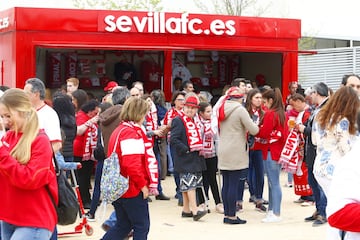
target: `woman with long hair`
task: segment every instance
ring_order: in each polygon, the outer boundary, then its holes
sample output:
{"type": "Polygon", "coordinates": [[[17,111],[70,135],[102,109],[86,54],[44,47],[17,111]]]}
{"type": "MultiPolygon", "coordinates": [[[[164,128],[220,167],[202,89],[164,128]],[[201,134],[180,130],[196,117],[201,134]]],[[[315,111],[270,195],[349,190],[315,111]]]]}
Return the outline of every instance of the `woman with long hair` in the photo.
{"type": "Polygon", "coordinates": [[[73,104],[70,96],[65,94],[60,93],[56,93],[53,98],[52,103],[53,101],[53,109],[57,112],[60,122],[60,127],[63,132],[64,136],[61,152],[66,162],[73,162],[74,157],[73,142],[76,136],[77,128],[76,123],[75,112],[75,108],[73,104]]]}
{"type": "Polygon", "coordinates": [[[76,113],[81,110],[82,105],[86,103],[89,99],[87,94],[86,91],[85,91],[81,89],[78,89],[71,93],[72,103],[74,104],[75,110],[76,113]]]}
{"type": "Polygon", "coordinates": [[[77,135],[74,140],[74,162],[80,162],[82,166],[81,168],[77,170],[77,178],[80,192],[83,203],[85,209],[90,209],[91,200],[91,196],[89,191],[89,187],[91,183],[91,177],[93,169],[95,163],[95,159],[93,153],[96,147],[98,134],[98,120],[99,116],[98,114],[100,109],[99,106],[99,102],[95,100],[90,100],[82,105],[80,109],[76,114],[77,135]]]}
{"type": "MultiPolygon", "coordinates": [[[[215,206],[216,212],[223,214],[224,212],[223,204],[222,204],[219,191],[218,184],[216,180],[218,160],[216,153],[215,142],[215,136],[211,129],[211,125],[212,107],[209,102],[200,102],[198,114],[199,120],[200,125],[202,129],[203,143],[203,153],[205,160],[206,165],[206,169],[203,173],[203,177],[204,187],[207,198],[208,198],[208,191],[210,186],[215,203],[216,207],[215,206]]],[[[202,200],[203,196],[199,198],[202,200]]],[[[200,195],[202,196],[202,191],[200,195]]]]}
{"type": "Polygon", "coordinates": [[[4,197],[0,198],[0,202],[1,208],[0,212],[2,240],[19,239],[42,240],[49,240],[57,222],[57,216],[54,204],[52,198],[57,203],[58,199],[57,182],[52,160],[53,153],[49,139],[43,130],[39,130],[39,122],[37,114],[31,103],[27,94],[22,89],[8,89],[0,99],[0,115],[6,125],[9,129],[0,142],[0,187],[4,197]]]}
{"type": "Polygon", "coordinates": [[[255,136],[264,140],[261,146],[263,158],[265,161],[265,171],[267,175],[268,182],[269,204],[268,212],[266,218],[262,219],[262,222],[268,223],[281,221],[280,214],[281,208],[282,192],[280,184],[280,178],[281,166],[279,162],[280,155],[286,140],[287,132],[287,128],[284,104],[283,105],[281,92],[279,88],[265,90],[262,94],[263,102],[266,109],[263,120],[260,126],[260,132],[255,136]]]}
{"type": "Polygon", "coordinates": [[[125,194],[112,203],[115,209],[117,221],[115,225],[108,230],[102,239],[105,240],[120,239],[124,239],[132,229],[133,231],[133,239],[146,239],[150,228],[149,208],[147,199],[149,195],[153,195],[157,193],[158,176],[157,162],[152,149],[152,144],[146,135],[145,128],[142,126],[146,115],[150,109],[149,103],[139,97],[130,97],[123,105],[120,117],[122,121],[112,134],[109,141],[109,149],[115,149],[119,158],[119,162],[122,175],[129,178],[129,188],[125,194]]]}
{"type": "MultiPolygon", "coordinates": [[[[314,163],[313,172],[316,179],[328,198],[332,183],[333,175],[336,170],[339,161],[343,160],[343,156],[351,150],[356,139],[357,127],[357,115],[360,105],[357,94],[353,88],[346,86],[339,89],[331,96],[326,104],[321,109],[315,118],[312,130],[312,138],[313,142],[317,147],[317,154],[314,163]]],[[[339,229],[329,228],[327,232],[328,239],[336,239],[339,235],[339,229]]],[[[327,221],[325,217],[319,215],[316,219],[325,223],[327,221]]]]}
{"type": "Polygon", "coordinates": [[[313,143],[317,145],[317,155],[314,164],[314,174],[316,179],[324,191],[325,195],[327,195],[331,182],[333,172],[336,165],[336,161],[346,154],[351,148],[354,141],[357,130],[356,124],[357,114],[360,104],[356,92],[350,87],[344,86],[336,91],[330,98],[327,103],[319,112],[315,119],[315,123],[313,126],[312,137],[313,135],[313,143]]]}
{"type": "MultiPolygon", "coordinates": [[[[266,211],[266,207],[263,204],[264,172],[264,165],[262,156],[261,145],[261,139],[250,135],[248,136],[249,146],[249,169],[248,180],[250,196],[250,201],[255,203],[255,209],[262,212],[266,211]]],[[[253,121],[259,126],[264,116],[264,112],[262,109],[262,94],[258,88],[248,91],[245,107],[253,121]]]]}

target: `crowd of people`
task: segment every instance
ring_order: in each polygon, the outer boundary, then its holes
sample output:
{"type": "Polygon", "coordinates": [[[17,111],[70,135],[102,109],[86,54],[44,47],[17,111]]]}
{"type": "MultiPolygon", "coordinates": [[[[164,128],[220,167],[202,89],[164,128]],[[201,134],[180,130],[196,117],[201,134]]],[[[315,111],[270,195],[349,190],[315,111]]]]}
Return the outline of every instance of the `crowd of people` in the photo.
{"type": "Polygon", "coordinates": [[[130,236],[137,240],[147,239],[150,228],[149,203],[154,195],[155,200],[166,201],[171,199],[163,191],[161,183],[167,176],[173,176],[175,184],[174,195],[182,209],[178,217],[206,221],[206,216],[210,211],[208,202],[210,188],[216,212],[223,215],[223,223],[229,225],[246,224],[246,220],[239,217],[237,213],[242,211],[244,191],[248,187],[255,210],[266,213],[263,223],[281,222],[282,190],[280,179],[281,170],[288,173],[287,187],[294,187],[295,194],[299,196],[298,202],[314,202],[316,211],[304,220],[317,227],[329,222],[327,239],[360,239],[360,197],[357,184],[360,180],[356,158],[358,141],[360,81],[359,75],[344,75],[340,88],[335,93],[323,82],[317,83],[305,90],[296,82],[289,83],[289,95],[283,98],[280,89],[267,86],[255,87],[246,79],[236,78],[224,89],[222,97],[214,98],[203,92],[195,92],[192,82],[176,78],[175,89],[171,98],[171,108],[166,106],[164,93],[159,89],[144,94],[143,82],[134,82],[131,89],[110,81],[104,89],[104,96],[97,98],[80,88],[78,78],[68,78],[65,87],[56,91],[51,99],[46,99],[46,89],[43,81],[37,78],[28,78],[23,89],[14,88],[1,90],[0,103],[1,126],[0,157],[0,185],[6,197],[0,198],[1,240],[32,239],[57,239],[56,213],[52,199],[57,202],[58,197],[53,155],[62,170],[74,170],[84,208],[89,210],[83,217],[95,222],[97,209],[101,200],[100,184],[104,160],[113,152],[117,152],[122,175],[129,178],[129,188],[125,194],[112,203],[114,210],[102,226],[105,233],[102,240],[125,239],[130,236]],[[263,196],[265,178],[268,186],[267,201],[263,196]],[[20,203],[25,201],[33,206],[30,210],[20,203]],[[217,181],[217,176],[221,176],[223,181],[217,181]]]}

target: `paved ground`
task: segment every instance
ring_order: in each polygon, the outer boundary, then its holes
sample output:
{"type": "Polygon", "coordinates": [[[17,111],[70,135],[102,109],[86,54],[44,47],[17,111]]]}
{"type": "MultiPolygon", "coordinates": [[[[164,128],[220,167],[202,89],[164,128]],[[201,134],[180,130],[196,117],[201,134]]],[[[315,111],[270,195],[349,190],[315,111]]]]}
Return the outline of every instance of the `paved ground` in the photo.
{"type": "MultiPolygon", "coordinates": [[[[192,240],[204,239],[208,240],[223,239],[252,239],[256,240],[260,239],[273,240],[316,240],[325,239],[327,224],[319,227],[312,227],[311,223],[304,222],[304,218],[311,215],[314,210],[314,206],[304,207],[292,202],[298,198],[294,195],[293,188],[289,188],[283,187],[282,216],[283,221],[278,223],[261,223],[261,219],[265,217],[265,213],[261,213],[254,210],[254,204],[247,201],[244,204],[244,212],[238,214],[239,217],[248,221],[246,225],[224,225],[222,215],[215,212],[213,200],[210,203],[211,213],[202,218],[199,222],[195,222],[191,219],[184,219],[180,217],[182,208],[177,206],[177,200],[173,198],[174,195],[174,182],[172,177],[168,177],[162,183],[165,194],[172,197],[171,201],[164,201],[154,200],[150,204],[151,227],[148,239],[153,240],[181,239],[192,240]]],[[[92,240],[98,240],[103,236],[104,232],[101,227],[102,219],[97,219],[97,221],[88,223],[94,228],[94,234],[91,236],[86,236],[84,232],[80,234],[63,236],[61,239],[92,240]]],[[[59,226],[59,232],[69,231],[73,231],[75,226],[82,221],[79,219],[76,224],[63,227],[59,226]]],[[[283,185],[286,181],[286,174],[282,172],[281,179],[283,185]]],[[[249,195],[247,190],[244,196],[244,200],[249,200],[249,195]]],[[[110,214],[111,206],[108,206],[107,212],[107,216],[110,214]]],[[[267,198],[266,185],[265,190],[264,197],[267,198]]],[[[100,211],[97,217],[101,216],[100,211]]]]}

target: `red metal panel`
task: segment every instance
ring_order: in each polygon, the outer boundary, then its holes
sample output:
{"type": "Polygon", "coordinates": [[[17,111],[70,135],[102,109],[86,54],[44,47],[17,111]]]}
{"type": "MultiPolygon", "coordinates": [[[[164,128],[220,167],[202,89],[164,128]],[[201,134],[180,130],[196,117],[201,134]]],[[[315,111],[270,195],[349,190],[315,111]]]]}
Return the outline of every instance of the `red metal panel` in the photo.
{"type": "Polygon", "coordinates": [[[6,33],[0,34],[0,61],[2,62],[2,66],[1,72],[2,70],[1,79],[1,84],[4,85],[11,87],[15,87],[16,81],[16,61],[15,52],[16,54],[15,48],[16,50],[15,43],[15,37],[16,33],[14,32],[10,32],[6,33]]]}
{"type": "Polygon", "coordinates": [[[15,9],[13,8],[11,9],[10,9],[0,12],[0,34],[3,32],[13,31],[15,28],[15,9]]]}
{"type": "MultiPolygon", "coordinates": [[[[215,36],[216,34],[226,36],[258,37],[267,38],[300,38],[300,20],[288,19],[230,16],[220,15],[190,14],[184,13],[161,13],[126,11],[94,10],[68,9],[18,8],[15,8],[17,17],[17,30],[61,31],[100,32],[104,32],[107,25],[104,19],[107,16],[114,16],[113,21],[107,20],[116,25],[116,20],[121,17],[120,25],[125,29],[130,28],[129,32],[134,33],[145,33],[160,34],[162,33],[155,33],[158,25],[158,32],[163,28],[167,36],[172,34],[167,29],[172,25],[175,32],[177,30],[186,35],[215,36]],[[159,17],[155,19],[155,14],[164,14],[164,20],[159,17]],[[192,25],[196,33],[192,33],[190,27],[190,23],[195,20],[192,25]],[[171,20],[173,20],[172,24],[165,25],[171,20]],[[230,34],[225,34],[228,29],[230,34]],[[175,28],[176,23],[178,28],[175,28]]],[[[114,34],[120,31],[117,27],[114,34]]],[[[179,35],[178,32],[173,35],[179,35]]]]}
{"type": "Polygon", "coordinates": [[[291,81],[298,81],[298,54],[293,52],[292,53],[288,52],[284,53],[283,54],[283,58],[282,77],[282,91],[283,97],[284,103],[289,92],[288,85],[291,81]]]}
{"type": "Polygon", "coordinates": [[[17,21],[16,26],[17,30],[21,30],[44,31],[48,32],[53,31],[62,31],[66,32],[70,31],[83,32],[97,32],[97,20],[98,10],[90,10],[68,9],[37,8],[15,8],[17,21]]]}
{"type": "Polygon", "coordinates": [[[298,40],[300,36],[300,20],[286,19],[241,17],[213,15],[170,13],[164,13],[156,18],[156,13],[95,10],[24,8],[15,8],[0,13],[0,28],[6,17],[9,25],[0,29],[0,55],[4,63],[4,83],[12,87],[16,78],[16,87],[23,87],[25,79],[36,75],[36,46],[46,46],[54,48],[80,48],[103,49],[149,49],[166,51],[164,71],[164,87],[168,95],[171,90],[171,50],[185,50],[196,49],[207,50],[259,52],[276,52],[283,53],[283,66],[282,71],[283,85],[283,93],[287,93],[287,83],[297,79],[297,62],[298,40]],[[112,14],[116,20],[123,16],[115,26],[114,32],[106,32],[105,27],[109,27],[109,22],[105,23],[104,18],[112,14]],[[194,22],[192,31],[189,21],[194,22]],[[172,21],[168,26],[166,21],[172,21]],[[162,29],[165,33],[160,33],[162,29]],[[175,33],[171,33],[174,29],[175,33]]]}
{"type": "Polygon", "coordinates": [[[270,39],[241,37],[236,38],[216,37],[211,37],[187,36],[186,38],[179,36],[170,36],[162,35],[150,36],[146,34],[136,34],[126,33],[114,35],[107,33],[95,33],[71,32],[42,32],[26,32],[29,38],[30,44],[57,47],[84,48],[119,49],[127,49],[131,48],[142,49],[170,49],[187,50],[194,49],[211,50],[234,51],[274,52],[294,51],[298,50],[297,46],[292,43],[297,42],[293,39],[282,39],[268,38],[270,39]]]}

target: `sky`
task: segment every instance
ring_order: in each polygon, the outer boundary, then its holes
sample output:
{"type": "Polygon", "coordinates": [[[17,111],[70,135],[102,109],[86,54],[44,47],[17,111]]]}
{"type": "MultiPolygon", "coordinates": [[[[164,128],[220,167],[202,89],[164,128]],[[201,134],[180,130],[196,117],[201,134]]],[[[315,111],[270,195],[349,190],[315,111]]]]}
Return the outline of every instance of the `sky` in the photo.
{"type": "MultiPolygon", "coordinates": [[[[359,4],[359,0],[344,0],[340,1],[330,0],[257,0],[258,6],[269,6],[265,14],[261,16],[268,17],[293,18],[300,19],[302,24],[302,36],[322,37],[346,39],[360,40],[360,32],[357,28],[356,23],[359,17],[358,8],[359,4]]],[[[72,0],[0,0],[0,11],[15,6],[56,8],[73,8],[72,0]]],[[[162,0],[164,11],[175,12],[181,12],[186,11],[190,13],[199,13],[199,12],[192,0],[162,0]]],[[[209,4],[213,0],[202,0],[204,3],[209,4]]]]}

